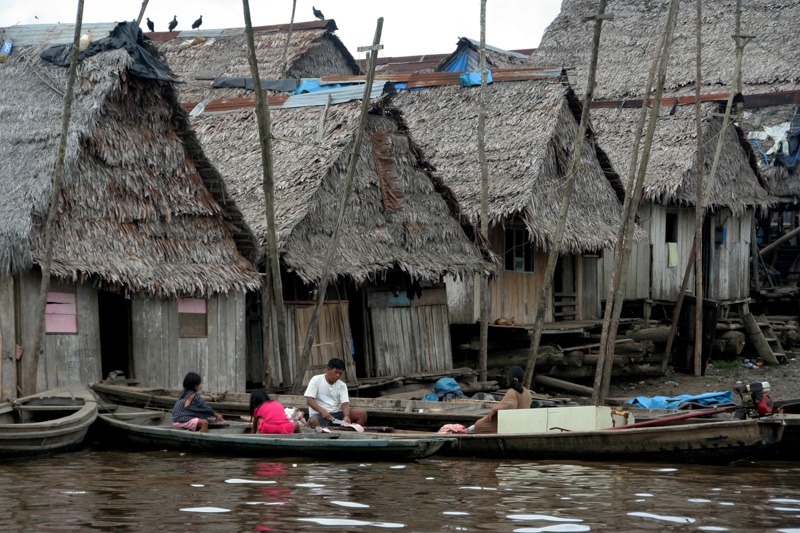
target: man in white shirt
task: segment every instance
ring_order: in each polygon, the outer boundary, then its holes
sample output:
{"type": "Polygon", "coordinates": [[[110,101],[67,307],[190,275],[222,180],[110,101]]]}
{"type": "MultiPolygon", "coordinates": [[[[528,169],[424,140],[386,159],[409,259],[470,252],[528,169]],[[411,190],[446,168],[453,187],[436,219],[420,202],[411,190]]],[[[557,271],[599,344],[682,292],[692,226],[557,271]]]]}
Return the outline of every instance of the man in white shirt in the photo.
{"type": "Polygon", "coordinates": [[[362,426],[366,424],[367,414],[364,409],[350,407],[347,385],[340,379],[345,369],[345,363],[341,359],[333,358],[328,363],[325,374],[320,374],[311,378],[304,394],[309,408],[309,423],[310,427],[324,426],[331,426],[333,418],[349,423],[358,424],[362,426]]]}

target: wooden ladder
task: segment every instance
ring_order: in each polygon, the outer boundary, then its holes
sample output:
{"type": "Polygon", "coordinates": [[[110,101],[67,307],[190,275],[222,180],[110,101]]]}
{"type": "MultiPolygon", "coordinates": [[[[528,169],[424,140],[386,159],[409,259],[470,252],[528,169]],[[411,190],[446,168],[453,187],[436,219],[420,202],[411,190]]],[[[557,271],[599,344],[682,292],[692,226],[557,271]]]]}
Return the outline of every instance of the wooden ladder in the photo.
{"type": "Polygon", "coordinates": [[[768,319],[765,315],[758,315],[756,318],[749,310],[748,304],[744,304],[741,309],[740,314],[748,334],[750,340],[756,349],[758,356],[762,358],[765,362],[771,365],[779,365],[781,362],[788,363],[788,358],[784,349],[775,334],[768,319]]]}

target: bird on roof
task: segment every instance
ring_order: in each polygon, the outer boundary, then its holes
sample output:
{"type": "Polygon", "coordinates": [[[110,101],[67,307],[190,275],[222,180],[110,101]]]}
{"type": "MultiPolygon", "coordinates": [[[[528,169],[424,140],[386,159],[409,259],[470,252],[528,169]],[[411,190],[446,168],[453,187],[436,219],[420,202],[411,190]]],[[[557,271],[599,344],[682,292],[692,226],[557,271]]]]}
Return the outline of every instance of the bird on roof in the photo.
{"type": "Polygon", "coordinates": [[[148,17],[147,20],[147,26],[150,32],[154,32],[154,24],[148,17]]]}
{"type": "Polygon", "coordinates": [[[316,9],[313,5],[312,7],[313,13],[316,18],[320,20],[324,20],[325,17],[321,11],[316,9]]]}
{"type": "Polygon", "coordinates": [[[202,14],[199,18],[192,23],[192,29],[198,29],[201,25],[203,21],[202,20],[202,14]]]}
{"type": "Polygon", "coordinates": [[[168,28],[171,33],[175,28],[176,28],[178,23],[177,21],[177,17],[175,15],[173,19],[170,23],[169,22],[168,28]]]}

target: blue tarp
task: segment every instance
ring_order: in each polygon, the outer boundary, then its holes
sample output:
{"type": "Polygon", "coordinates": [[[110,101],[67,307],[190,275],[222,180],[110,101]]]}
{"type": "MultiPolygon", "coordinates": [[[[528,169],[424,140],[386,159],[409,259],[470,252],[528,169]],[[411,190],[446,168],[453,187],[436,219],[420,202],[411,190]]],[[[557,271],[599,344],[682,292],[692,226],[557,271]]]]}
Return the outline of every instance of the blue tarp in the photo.
{"type": "Polygon", "coordinates": [[[449,72],[461,72],[465,71],[469,69],[468,63],[469,55],[469,51],[465,49],[458,57],[454,59],[452,63],[445,68],[444,71],[449,72]]]}
{"type": "MultiPolygon", "coordinates": [[[[460,75],[461,85],[464,87],[477,86],[481,85],[481,71],[475,72],[466,72],[460,75]]],[[[492,75],[490,70],[487,70],[487,84],[492,83],[492,75]]]]}
{"type": "Polygon", "coordinates": [[[671,397],[662,396],[648,397],[637,397],[630,400],[626,403],[645,408],[662,409],[679,409],[683,404],[691,403],[706,406],[721,404],[733,403],[733,394],[729,391],[724,392],[711,392],[698,395],[682,395],[671,397]]]}
{"type": "Polygon", "coordinates": [[[460,386],[456,380],[450,377],[447,377],[438,379],[434,386],[434,392],[428,394],[423,397],[422,400],[429,401],[438,401],[453,398],[462,398],[464,395],[460,388],[460,386]]]}

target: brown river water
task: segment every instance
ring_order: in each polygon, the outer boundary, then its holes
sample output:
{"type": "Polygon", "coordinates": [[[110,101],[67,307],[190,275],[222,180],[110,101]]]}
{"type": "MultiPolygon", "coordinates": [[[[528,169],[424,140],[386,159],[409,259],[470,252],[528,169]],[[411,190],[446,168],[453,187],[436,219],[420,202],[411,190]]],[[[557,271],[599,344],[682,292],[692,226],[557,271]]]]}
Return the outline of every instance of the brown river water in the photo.
{"type": "Polygon", "coordinates": [[[193,454],[170,451],[118,451],[88,449],[47,457],[0,462],[0,531],[304,531],[371,532],[391,530],[422,532],[445,531],[544,532],[617,531],[761,531],[800,532],[800,463],[743,462],[725,467],[639,463],[584,463],[470,460],[436,457],[413,463],[359,463],[296,459],[273,460],[193,454]]]}

